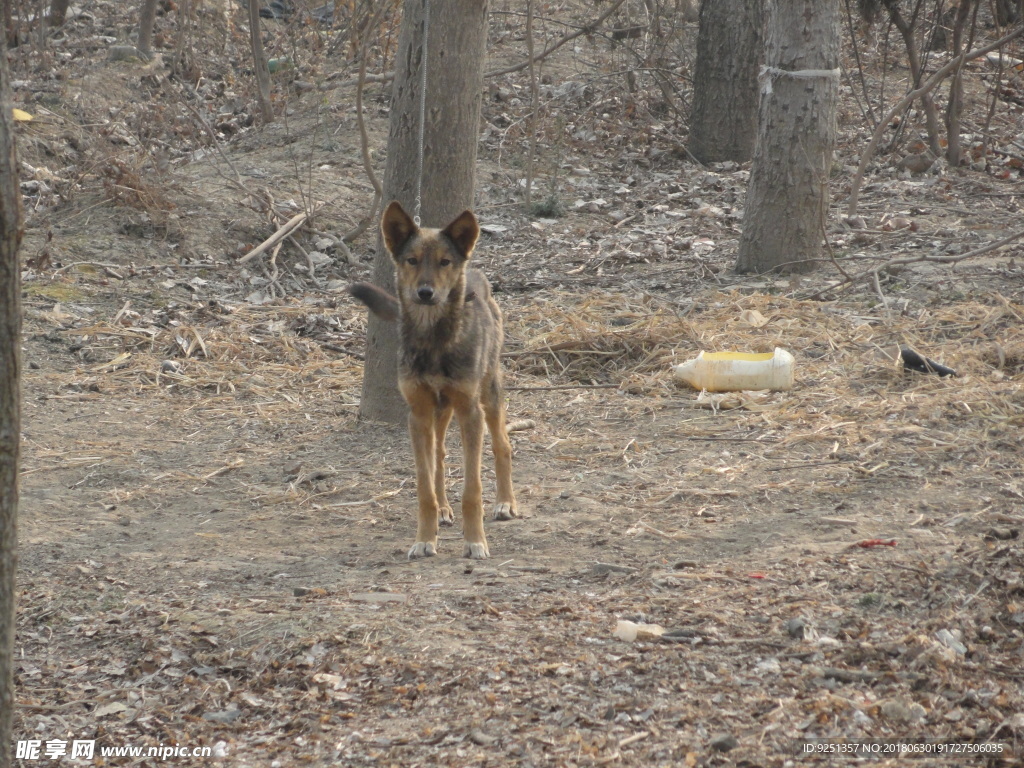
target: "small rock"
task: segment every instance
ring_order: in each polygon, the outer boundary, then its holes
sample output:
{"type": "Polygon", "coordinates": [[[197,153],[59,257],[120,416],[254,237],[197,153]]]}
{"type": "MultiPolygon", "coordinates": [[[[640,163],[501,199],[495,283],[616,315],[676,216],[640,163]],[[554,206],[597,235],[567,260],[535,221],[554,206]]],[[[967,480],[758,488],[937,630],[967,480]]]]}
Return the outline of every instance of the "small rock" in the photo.
{"type": "Polygon", "coordinates": [[[497,738],[489,735],[478,729],[472,729],[469,734],[469,740],[478,745],[479,746],[485,747],[493,745],[497,740],[497,738]]]}
{"type": "Polygon", "coordinates": [[[115,45],[108,48],[108,59],[111,61],[132,61],[137,60],[144,61],[148,61],[150,57],[145,55],[134,46],[120,45],[115,45]]]}
{"type": "Polygon", "coordinates": [[[803,619],[799,618],[793,618],[786,622],[785,629],[790,636],[796,639],[805,639],[805,629],[806,625],[803,619]]]}
{"type": "Polygon", "coordinates": [[[914,174],[920,174],[925,172],[931,168],[934,163],[934,159],[930,155],[915,153],[906,156],[898,163],[897,167],[902,170],[907,170],[914,174]]]}
{"type": "Polygon", "coordinates": [[[914,723],[925,718],[927,712],[922,705],[912,702],[907,702],[900,700],[886,700],[881,703],[879,707],[879,712],[887,719],[903,723],[914,723]]]}
{"type": "Polygon", "coordinates": [[[854,709],[853,716],[853,720],[857,723],[863,726],[871,725],[873,721],[871,717],[859,709],[854,709]]]}
{"type": "Polygon", "coordinates": [[[392,602],[405,602],[407,598],[406,594],[383,592],[370,592],[366,593],[353,593],[350,597],[354,601],[378,604],[392,602]]]}
{"type": "Polygon", "coordinates": [[[1006,528],[993,528],[988,531],[989,536],[997,540],[1012,540],[1018,538],[1020,532],[1016,529],[1006,528]]]}
{"type": "Polygon", "coordinates": [[[722,752],[728,752],[737,747],[739,743],[737,738],[730,734],[721,734],[711,739],[710,743],[710,747],[715,750],[722,752]]]}
{"type": "Polygon", "coordinates": [[[949,630],[943,629],[936,632],[935,638],[945,646],[951,649],[960,656],[966,655],[967,647],[952,633],[949,630]]]}
{"type": "Polygon", "coordinates": [[[208,712],[203,714],[202,719],[219,724],[229,724],[233,723],[240,718],[242,714],[241,710],[234,709],[215,712],[208,712]]]}
{"type": "Polygon", "coordinates": [[[607,563],[598,562],[593,564],[592,569],[591,569],[593,573],[599,575],[612,572],[619,573],[633,573],[637,572],[637,569],[633,567],[607,563]]]}

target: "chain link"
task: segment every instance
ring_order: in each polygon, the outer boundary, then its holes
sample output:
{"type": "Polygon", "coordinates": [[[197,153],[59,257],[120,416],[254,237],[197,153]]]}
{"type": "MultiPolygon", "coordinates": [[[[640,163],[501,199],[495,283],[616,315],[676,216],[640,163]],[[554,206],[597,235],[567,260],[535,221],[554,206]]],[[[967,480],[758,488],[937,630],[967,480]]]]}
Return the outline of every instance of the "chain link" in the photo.
{"type": "Polygon", "coordinates": [[[424,142],[427,82],[427,59],[430,21],[430,0],[424,0],[423,27],[423,35],[421,43],[421,86],[419,112],[418,141],[418,168],[417,172],[415,206],[413,220],[418,228],[421,224],[422,190],[422,183],[424,167],[424,142]]]}

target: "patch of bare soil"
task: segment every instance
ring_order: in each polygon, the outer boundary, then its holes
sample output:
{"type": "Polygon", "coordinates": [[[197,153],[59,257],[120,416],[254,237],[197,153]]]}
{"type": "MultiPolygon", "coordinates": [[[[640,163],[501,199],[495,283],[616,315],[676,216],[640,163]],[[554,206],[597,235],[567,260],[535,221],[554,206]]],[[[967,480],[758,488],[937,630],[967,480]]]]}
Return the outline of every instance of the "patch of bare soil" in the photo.
{"type": "MultiPolygon", "coordinates": [[[[837,266],[798,280],[732,275],[747,168],[694,166],[678,148],[678,126],[573,70],[586,56],[565,58],[545,102],[556,139],[542,144],[542,177],[567,211],[563,218],[526,217],[515,193],[524,147],[522,74],[497,78],[486,103],[479,211],[487,232],[477,255],[506,313],[510,421],[528,422],[512,434],[520,520],[488,524],[491,560],[462,560],[459,527],[443,531],[438,557],[410,562],[404,557],[414,533],[414,479],[406,430],[357,420],[365,317],[341,289],[369,272],[373,238],[341,239],[366,213],[373,190],[363,174],[350,89],[282,86],[286,121],[248,128],[243,36],[227,17],[202,10],[194,33],[223,34],[217,52],[196,47],[199,107],[174,100],[181,83],[162,66],[107,61],[103,26],[114,7],[87,3],[93,15],[72,20],[78,42],[62,80],[26,74],[18,105],[45,116],[20,131],[30,217],[25,249],[25,391],[16,739],[96,740],[97,747],[209,747],[220,765],[770,766],[854,763],[820,745],[875,741],[875,765],[906,765],[894,747],[932,744],[915,766],[1004,765],[1019,759],[1024,726],[1021,427],[1024,416],[1024,280],[1019,243],[962,264],[909,263],[852,284],[844,278],[885,255],[964,254],[1020,226],[1018,166],[1008,163],[1022,110],[1003,103],[997,117],[1006,150],[988,170],[948,170],[912,178],[881,157],[861,198],[866,226],[829,225],[837,266]],[[797,355],[797,386],[791,392],[708,398],[674,384],[670,367],[705,349],[769,350],[780,345],[797,355]],[[237,259],[312,199],[327,202],[296,243],[242,265],[237,259]],[[903,372],[895,360],[901,343],[956,369],[955,379],[903,372]],[[614,634],[619,621],[661,625],[665,634],[629,642],[614,634]],[[197,110],[220,127],[219,151],[208,144],[197,110]]],[[[374,147],[384,149],[387,88],[376,84],[367,94],[374,147]]],[[[864,129],[848,105],[839,167],[855,165],[864,129]]],[[[517,55],[521,44],[499,13],[494,55],[517,55]]],[[[450,437],[450,485],[457,497],[462,480],[456,435],[450,437]]],[[[153,757],[97,755],[92,765],[150,765],[153,757]]],[[[849,187],[844,171],[835,180],[837,203],[849,187]]]]}

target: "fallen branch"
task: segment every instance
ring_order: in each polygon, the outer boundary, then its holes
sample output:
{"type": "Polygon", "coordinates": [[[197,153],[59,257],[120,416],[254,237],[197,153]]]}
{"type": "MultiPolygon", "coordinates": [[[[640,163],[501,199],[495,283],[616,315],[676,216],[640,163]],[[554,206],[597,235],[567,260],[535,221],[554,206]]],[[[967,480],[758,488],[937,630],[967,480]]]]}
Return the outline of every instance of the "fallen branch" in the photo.
{"type": "Polygon", "coordinates": [[[946,256],[923,255],[890,260],[852,276],[847,275],[844,280],[840,281],[810,295],[805,299],[815,299],[823,294],[852,286],[863,280],[870,280],[876,293],[881,297],[885,305],[884,295],[882,297],[879,275],[881,271],[894,266],[900,266],[918,263],[955,264],[996,250],[1014,241],[1024,237],[1024,230],[1020,230],[1003,238],[963,254],[946,256]]]}
{"type": "Polygon", "coordinates": [[[319,202],[314,205],[312,210],[308,212],[303,212],[293,217],[262,243],[254,248],[247,254],[236,261],[239,264],[243,264],[248,262],[275,246],[289,236],[305,222],[313,212],[324,204],[319,202]]]}

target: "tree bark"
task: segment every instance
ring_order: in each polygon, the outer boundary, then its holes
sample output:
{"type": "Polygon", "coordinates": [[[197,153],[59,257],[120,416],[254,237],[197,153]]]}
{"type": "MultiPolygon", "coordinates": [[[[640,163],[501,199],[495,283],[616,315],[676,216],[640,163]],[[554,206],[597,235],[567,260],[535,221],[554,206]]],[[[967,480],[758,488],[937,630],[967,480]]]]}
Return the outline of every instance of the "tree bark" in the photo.
{"type": "Polygon", "coordinates": [[[763,0],[703,0],[700,10],[688,151],[701,163],[727,161],[745,162],[753,157],[758,125],[758,73],[762,51],[763,0]]]}
{"type": "Polygon", "coordinates": [[[64,24],[70,0],[52,0],[47,20],[49,27],[59,27],[64,24]]]}
{"type": "Polygon", "coordinates": [[[263,46],[259,13],[259,0],[248,0],[248,9],[251,44],[258,91],[258,99],[263,123],[270,123],[274,121],[274,116],[271,97],[270,75],[267,61],[263,46]]]}
{"type": "Polygon", "coordinates": [[[780,0],[772,4],[767,36],[766,57],[767,65],[762,81],[758,140],[752,165],[736,268],[738,272],[803,272],[813,270],[821,256],[824,224],[828,206],[828,183],[836,137],[836,110],[839,89],[840,19],[838,0],[780,0]]]}
{"type": "Polygon", "coordinates": [[[18,486],[20,446],[20,352],[21,342],[20,269],[18,251],[22,236],[22,207],[15,154],[10,78],[5,45],[0,42],[0,766],[13,765],[10,754],[15,700],[13,675],[16,593],[18,486]]]}
{"type": "MultiPolygon", "coordinates": [[[[427,71],[421,217],[423,226],[443,227],[473,205],[487,28],[487,0],[430,0],[429,41],[423,50],[424,0],[405,0],[395,70],[386,165],[383,186],[385,203],[397,199],[408,212],[416,211],[419,152],[418,135],[424,52],[427,71]]],[[[361,418],[396,423],[403,422],[408,411],[397,389],[398,325],[370,315],[360,414],[361,418]]],[[[379,237],[372,282],[394,294],[394,264],[379,237]]]]}
{"type": "MultiPolygon", "coordinates": [[[[960,137],[961,117],[963,106],[962,64],[954,70],[950,82],[950,89],[945,118],[947,139],[946,159],[951,167],[958,167],[964,160],[960,137]]],[[[972,11],[976,14],[979,0],[962,0],[953,26],[952,55],[957,56],[970,49],[970,41],[964,43],[964,32],[972,11]]]]}
{"type": "Polygon", "coordinates": [[[143,0],[140,16],[140,21],[137,47],[138,51],[148,57],[152,55],[152,40],[156,14],[157,0],[143,0]]]}

